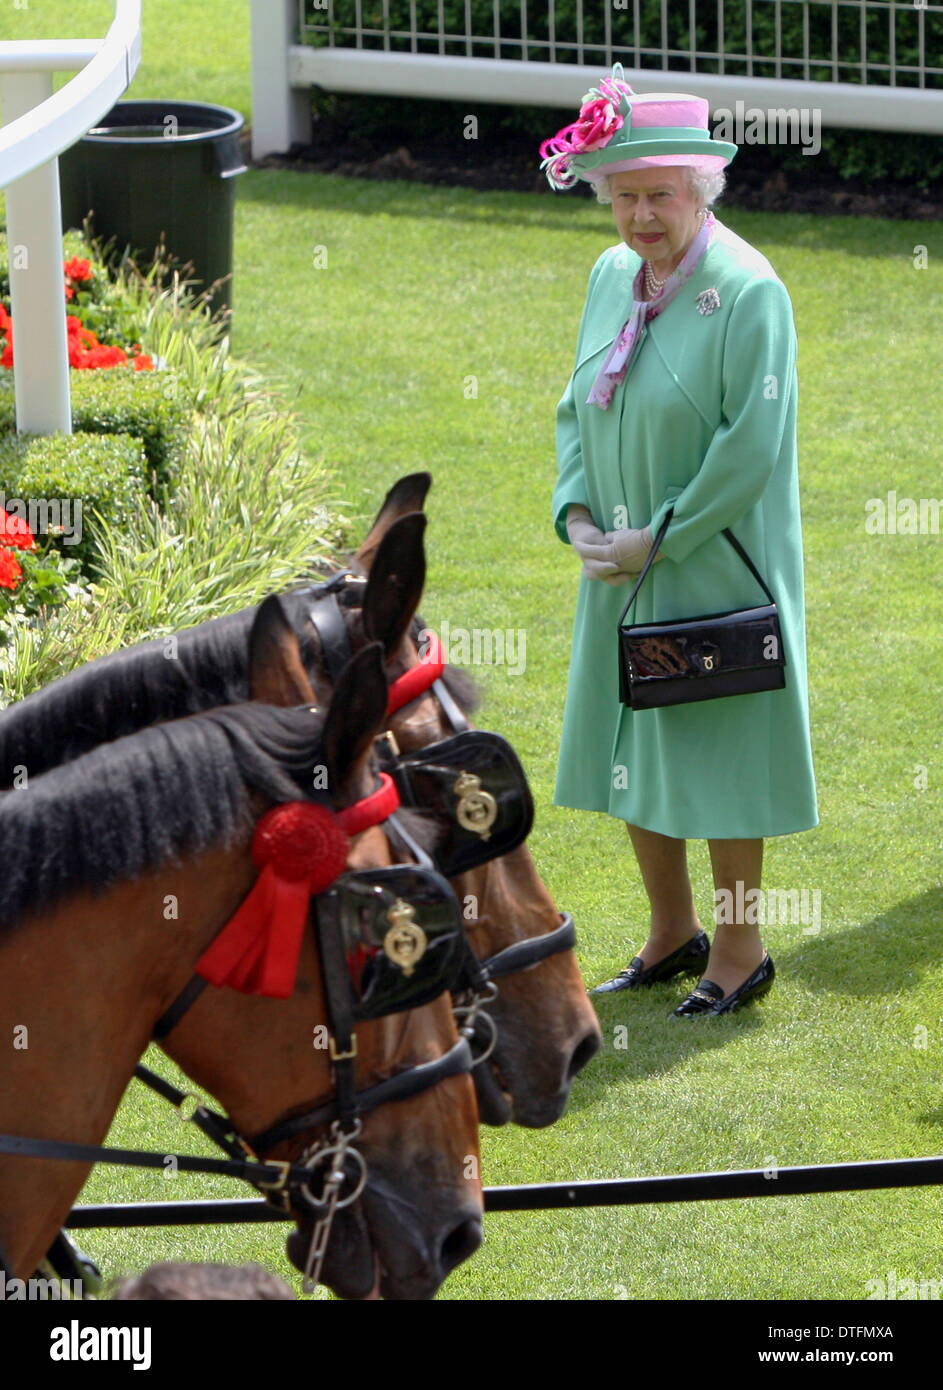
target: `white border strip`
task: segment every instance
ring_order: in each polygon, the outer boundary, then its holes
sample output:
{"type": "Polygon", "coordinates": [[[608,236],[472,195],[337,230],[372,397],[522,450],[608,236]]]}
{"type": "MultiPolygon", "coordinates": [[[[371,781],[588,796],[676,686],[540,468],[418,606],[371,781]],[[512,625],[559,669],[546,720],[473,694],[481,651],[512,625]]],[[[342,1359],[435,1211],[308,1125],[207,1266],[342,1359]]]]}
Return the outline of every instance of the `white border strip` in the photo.
{"type": "MultiPolygon", "coordinates": [[[[292,88],[315,85],[334,92],[357,92],[378,95],[539,105],[566,109],[577,106],[582,96],[607,72],[603,67],[444,56],[294,45],[289,49],[289,72],[292,88]]],[[[936,134],[943,133],[943,91],[914,88],[750,78],[724,75],[625,69],[626,80],[639,92],[677,90],[707,98],[712,108],[736,109],[737,102],[761,109],[795,108],[820,111],[823,125],[936,134]]]]}

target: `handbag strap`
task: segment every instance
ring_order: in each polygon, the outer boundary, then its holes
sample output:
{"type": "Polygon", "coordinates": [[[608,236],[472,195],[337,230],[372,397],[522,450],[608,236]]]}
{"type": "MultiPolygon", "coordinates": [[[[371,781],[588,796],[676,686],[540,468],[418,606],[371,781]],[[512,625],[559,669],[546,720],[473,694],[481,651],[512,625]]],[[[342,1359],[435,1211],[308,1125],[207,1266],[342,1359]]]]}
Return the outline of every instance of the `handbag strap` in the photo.
{"type": "MultiPolygon", "coordinates": [[[[636,583],[619,620],[620,627],[623,623],[655,559],[673,516],[673,508],[668,511],[650,550],[636,583]]],[[[723,534],[743,561],[759,584],[771,604],[775,605],[775,598],[741,544],[727,527],[723,529],[723,534]]]]}

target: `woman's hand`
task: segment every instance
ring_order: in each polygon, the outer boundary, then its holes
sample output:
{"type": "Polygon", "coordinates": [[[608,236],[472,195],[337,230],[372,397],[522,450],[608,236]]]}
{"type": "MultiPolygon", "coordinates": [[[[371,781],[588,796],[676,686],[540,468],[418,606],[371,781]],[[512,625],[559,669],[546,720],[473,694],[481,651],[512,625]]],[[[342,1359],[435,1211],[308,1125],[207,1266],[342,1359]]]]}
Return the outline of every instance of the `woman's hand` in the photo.
{"type": "Polygon", "coordinates": [[[566,528],[571,544],[583,557],[588,553],[595,554],[595,550],[608,544],[608,538],[595,524],[588,508],[581,504],[569,504],[566,517],[566,528]]]}
{"type": "Polygon", "coordinates": [[[648,526],[640,529],[623,529],[606,533],[605,540],[608,544],[611,558],[615,564],[617,572],[630,575],[640,572],[652,547],[652,536],[648,526]]]}
{"type": "MultiPolygon", "coordinates": [[[[568,535],[573,546],[583,561],[583,573],[587,578],[604,581],[615,586],[625,584],[640,572],[652,547],[652,536],[649,527],[637,529],[622,529],[604,533],[595,524],[589,509],[580,504],[571,504],[567,512],[566,523],[568,535]]],[[[664,557],[660,553],[655,561],[664,557]]]]}
{"type": "Polygon", "coordinates": [[[589,509],[581,504],[570,504],[566,518],[566,528],[571,543],[583,562],[583,572],[589,579],[600,579],[614,574],[619,570],[611,553],[610,538],[596,526],[589,509]]]}

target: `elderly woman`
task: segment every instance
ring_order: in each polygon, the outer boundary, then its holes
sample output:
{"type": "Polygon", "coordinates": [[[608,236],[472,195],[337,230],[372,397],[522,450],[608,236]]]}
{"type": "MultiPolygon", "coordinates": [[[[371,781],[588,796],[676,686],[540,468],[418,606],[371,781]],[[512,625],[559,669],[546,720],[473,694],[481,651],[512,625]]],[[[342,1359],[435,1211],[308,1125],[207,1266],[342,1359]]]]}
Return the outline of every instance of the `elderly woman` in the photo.
{"type": "Polygon", "coordinates": [[[551,503],[556,532],[582,560],[555,804],[608,813],[626,823],[652,910],[648,937],[629,965],[594,993],[636,989],[683,973],[703,976],[673,1017],[729,1014],[769,990],[775,969],[761,942],[759,906],[764,837],[798,832],[818,824],[808,718],[802,555],[796,449],[796,341],[790,298],[767,258],[715,219],[710,208],[737,147],[710,138],[707,102],[684,94],[634,95],[619,67],[584,100],[579,120],[540,147],[549,180],[556,189],[587,179],[601,202],[611,202],[621,242],[603,252],[592,270],[577,341],[575,367],[557,413],[558,480],[551,503]],[[630,621],[659,623],[751,608],[769,600],[723,532],[729,527],[776,598],[785,660],[785,688],[641,710],[620,703],[617,632],[623,606],[666,517],[671,519],[640,591],[630,621]],[[686,839],[707,838],[715,885],[716,927],[712,944],[701,928],[686,867],[686,839]]]}

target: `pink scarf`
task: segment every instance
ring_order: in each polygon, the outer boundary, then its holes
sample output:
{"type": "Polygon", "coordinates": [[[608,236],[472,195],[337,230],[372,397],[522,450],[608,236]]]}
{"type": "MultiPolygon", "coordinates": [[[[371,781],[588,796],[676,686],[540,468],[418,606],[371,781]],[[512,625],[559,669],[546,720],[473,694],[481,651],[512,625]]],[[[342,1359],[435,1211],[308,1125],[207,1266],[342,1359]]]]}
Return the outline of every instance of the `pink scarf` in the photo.
{"type": "Polygon", "coordinates": [[[702,226],[678,266],[655,297],[649,301],[642,300],[645,266],[643,262],[634,280],[632,311],[613,343],[598,373],[586,403],[593,404],[604,410],[608,408],[617,385],[623,381],[642,341],[645,324],[659,315],[678,294],[700,262],[712,238],[716,224],[712,213],[708,211],[702,226]]]}

